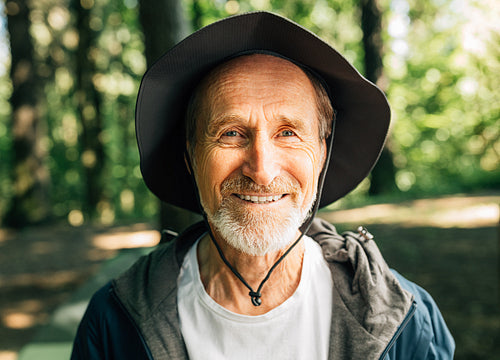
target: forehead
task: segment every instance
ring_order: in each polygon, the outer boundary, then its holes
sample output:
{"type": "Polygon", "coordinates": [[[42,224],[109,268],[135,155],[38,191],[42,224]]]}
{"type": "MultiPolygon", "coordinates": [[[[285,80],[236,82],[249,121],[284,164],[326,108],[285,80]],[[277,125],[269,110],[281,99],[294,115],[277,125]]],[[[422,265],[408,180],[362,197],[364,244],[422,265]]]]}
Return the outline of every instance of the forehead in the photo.
{"type": "Polygon", "coordinates": [[[308,77],[301,68],[289,61],[275,56],[260,54],[240,56],[219,66],[206,77],[200,85],[200,95],[206,115],[212,115],[216,109],[221,111],[229,106],[233,108],[242,108],[246,106],[265,105],[279,105],[287,107],[292,111],[299,111],[300,109],[316,107],[316,96],[314,88],[308,77]]]}
{"type": "Polygon", "coordinates": [[[265,54],[254,54],[250,55],[244,55],[228,61],[219,66],[209,74],[203,82],[202,86],[209,93],[215,90],[226,87],[231,84],[237,83],[241,86],[259,85],[263,86],[270,85],[276,86],[282,84],[295,84],[298,88],[302,88],[306,91],[312,87],[307,75],[296,65],[289,61],[279,57],[265,54]],[[277,84],[272,82],[279,78],[282,82],[277,84]]]}

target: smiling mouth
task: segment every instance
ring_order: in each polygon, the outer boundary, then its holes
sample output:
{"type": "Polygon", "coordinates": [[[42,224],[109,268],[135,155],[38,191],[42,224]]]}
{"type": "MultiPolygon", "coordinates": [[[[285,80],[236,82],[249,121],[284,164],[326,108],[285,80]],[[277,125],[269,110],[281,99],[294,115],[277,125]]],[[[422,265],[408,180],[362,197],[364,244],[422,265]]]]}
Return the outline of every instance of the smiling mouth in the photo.
{"type": "Polygon", "coordinates": [[[255,195],[251,195],[233,194],[242,200],[250,202],[256,204],[266,204],[278,201],[279,200],[285,196],[285,194],[278,195],[260,196],[255,195]]]}

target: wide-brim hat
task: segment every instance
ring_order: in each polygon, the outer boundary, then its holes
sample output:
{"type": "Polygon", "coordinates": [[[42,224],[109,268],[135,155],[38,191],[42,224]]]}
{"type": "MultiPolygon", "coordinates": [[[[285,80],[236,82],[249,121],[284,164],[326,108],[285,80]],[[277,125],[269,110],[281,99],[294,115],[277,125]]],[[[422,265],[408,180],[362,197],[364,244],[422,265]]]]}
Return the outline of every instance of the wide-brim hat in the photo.
{"type": "Polygon", "coordinates": [[[148,187],[158,198],[167,203],[200,213],[195,187],[186,166],[184,156],[186,147],[185,128],[185,113],[189,99],[195,87],[205,75],[218,65],[241,54],[256,52],[267,52],[286,58],[318,75],[326,86],[333,106],[337,113],[334,139],[319,206],[323,207],[342,197],[355,188],[369,173],[375,164],[383,147],[390,122],[390,109],[384,94],[373,84],[360,75],[356,69],[338,52],[310,31],[283,17],[267,12],[254,12],[227,18],[209,25],[190,35],[167,52],[149,68],[143,77],[138,96],[136,110],[136,128],[142,175],[148,187]]]}

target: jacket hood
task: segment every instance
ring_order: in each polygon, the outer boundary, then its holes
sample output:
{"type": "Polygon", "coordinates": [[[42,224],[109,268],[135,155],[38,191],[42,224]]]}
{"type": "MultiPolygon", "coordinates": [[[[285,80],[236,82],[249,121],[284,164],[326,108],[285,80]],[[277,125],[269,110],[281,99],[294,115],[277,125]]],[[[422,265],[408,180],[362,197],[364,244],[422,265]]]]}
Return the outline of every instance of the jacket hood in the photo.
{"type": "Polygon", "coordinates": [[[331,353],[335,353],[334,359],[378,359],[403,321],[413,302],[413,295],[403,289],[383,258],[376,244],[369,233],[365,234],[350,232],[338,234],[334,226],[322,219],[315,219],[312,224],[307,235],[313,238],[322,247],[323,255],[329,266],[332,273],[334,287],[333,291],[332,332],[330,347],[331,353]]]}

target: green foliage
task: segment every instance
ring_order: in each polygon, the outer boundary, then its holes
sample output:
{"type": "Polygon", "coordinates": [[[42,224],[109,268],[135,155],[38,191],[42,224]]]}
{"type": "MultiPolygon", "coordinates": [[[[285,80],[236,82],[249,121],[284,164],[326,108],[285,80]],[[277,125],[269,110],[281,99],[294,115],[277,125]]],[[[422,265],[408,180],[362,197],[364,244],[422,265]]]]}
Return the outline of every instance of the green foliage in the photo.
{"type": "MultiPolygon", "coordinates": [[[[12,85],[9,79],[9,68],[10,64],[9,51],[9,46],[6,38],[0,40],[0,59],[6,59],[0,62],[0,153],[1,157],[0,166],[0,218],[7,211],[8,201],[12,196],[12,184],[10,180],[11,158],[10,150],[12,146],[10,132],[10,114],[11,110],[9,100],[12,90],[12,85]]],[[[7,31],[5,18],[0,19],[0,34],[5,34],[7,31]]],[[[0,5],[0,13],[5,13],[3,1],[0,5]]]]}
{"type": "Polygon", "coordinates": [[[10,151],[11,147],[11,140],[9,128],[10,110],[10,106],[8,102],[12,89],[6,73],[1,73],[0,76],[0,154],[2,154],[2,159],[0,163],[0,216],[7,211],[8,200],[12,195],[12,186],[9,175],[10,175],[11,163],[11,155],[10,151]]]}
{"type": "MultiPolygon", "coordinates": [[[[90,0],[81,2],[92,9],[91,28],[100,33],[96,46],[89,52],[98,65],[93,80],[102,97],[102,110],[104,117],[105,129],[100,139],[105,148],[105,196],[99,204],[97,210],[102,222],[109,223],[118,218],[154,216],[156,212],[155,202],[142,181],[139,168],[138,152],[135,140],[134,117],[135,99],[141,77],[145,70],[144,47],[137,17],[137,3],[133,1],[107,0],[94,1],[90,0]]],[[[70,12],[69,1],[59,0],[44,0],[33,3],[32,32],[36,46],[37,70],[45,79],[45,106],[43,110],[49,134],[42,142],[49,155],[47,160],[51,175],[51,198],[53,215],[57,218],[67,218],[73,225],[79,225],[87,218],[82,209],[84,193],[84,164],[92,159],[82,153],[78,141],[82,126],[76,112],[74,58],[78,42],[78,35],[75,22],[75,15],[70,12]]],[[[1,106],[0,117],[0,132],[4,129],[8,135],[10,114],[3,111],[9,106],[1,106]]],[[[12,186],[7,175],[9,171],[2,171],[0,186],[3,194],[8,194],[12,186]]],[[[5,79],[0,85],[1,102],[7,102],[11,84],[5,79]]],[[[0,143],[1,152],[8,154],[9,144],[8,136],[1,136],[0,143]]],[[[88,107],[85,112],[91,117],[96,110],[88,107]]],[[[8,162],[2,161],[0,166],[8,168],[8,162]]],[[[5,204],[1,203],[0,211],[5,212],[5,204]]]]}
{"type": "Polygon", "coordinates": [[[493,1],[480,2],[416,1],[407,2],[399,0],[392,2],[392,8],[389,14],[389,35],[386,41],[391,49],[385,59],[385,66],[390,82],[388,96],[394,112],[394,121],[392,142],[396,165],[399,169],[396,180],[400,190],[422,193],[437,193],[472,190],[485,187],[498,188],[500,184],[500,148],[498,119],[500,115],[500,103],[496,94],[499,84],[500,57],[497,44],[499,39],[497,20],[500,13],[500,7],[493,1]]]}
{"type": "MultiPolygon", "coordinates": [[[[12,185],[10,181],[9,175],[11,167],[11,156],[10,151],[11,147],[10,126],[10,114],[11,110],[9,100],[12,90],[12,85],[9,79],[9,61],[2,61],[0,64],[0,152],[1,156],[0,167],[0,216],[7,210],[7,201],[12,195],[12,185]]],[[[0,39],[0,58],[9,59],[9,46],[6,39],[0,39]]],[[[0,34],[5,34],[7,30],[5,20],[0,21],[0,34]]],[[[3,13],[4,9],[3,3],[0,3],[0,12],[3,13]]]]}

